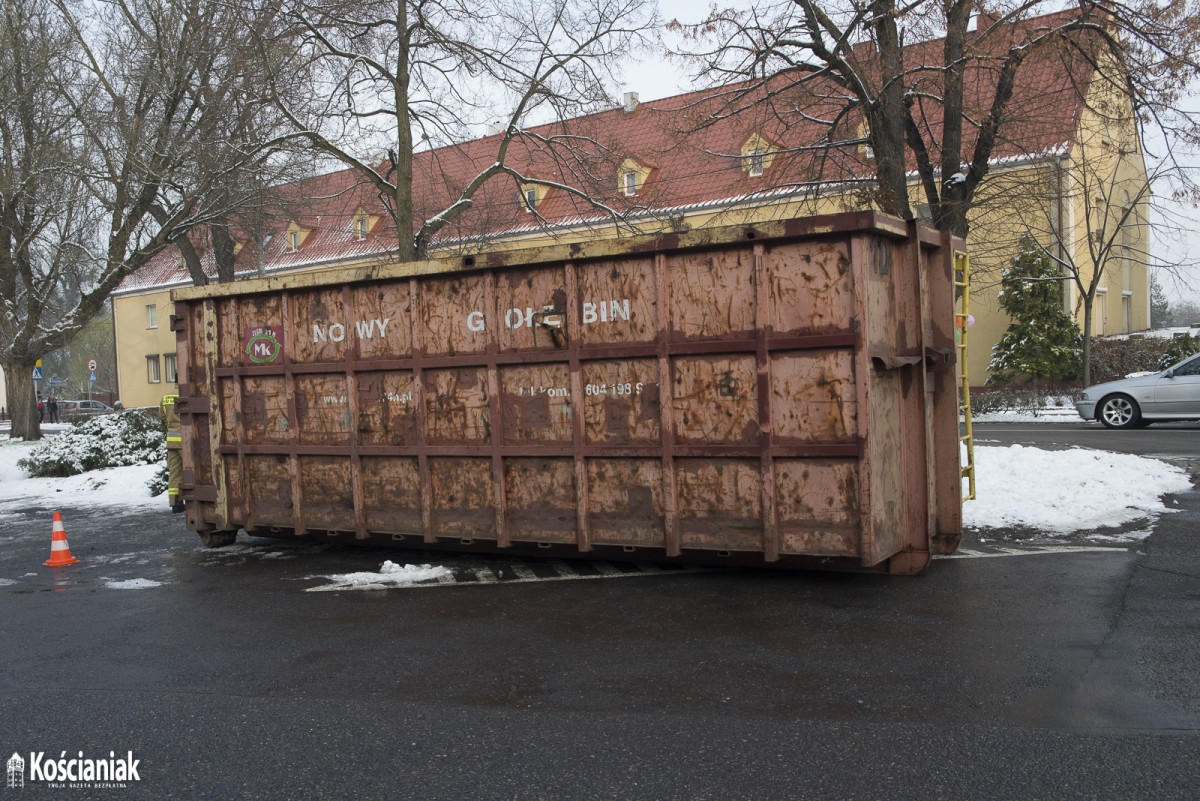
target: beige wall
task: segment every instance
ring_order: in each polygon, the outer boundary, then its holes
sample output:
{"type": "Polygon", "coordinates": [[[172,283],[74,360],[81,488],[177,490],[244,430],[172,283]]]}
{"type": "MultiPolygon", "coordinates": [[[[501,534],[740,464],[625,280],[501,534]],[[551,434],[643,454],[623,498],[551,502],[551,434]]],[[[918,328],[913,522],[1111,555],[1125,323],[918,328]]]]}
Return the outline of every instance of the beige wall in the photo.
{"type": "Polygon", "coordinates": [[[169,291],[160,290],[114,296],[113,308],[120,401],[127,408],[158,405],[163,395],[177,393],[178,385],[170,381],[166,356],[175,356],[175,335],[170,329],[170,318],[172,307],[169,291]],[[156,357],[159,368],[159,381],[152,384],[147,364],[147,357],[156,357]],[[156,327],[152,327],[147,308],[150,304],[155,307],[156,327]]]}

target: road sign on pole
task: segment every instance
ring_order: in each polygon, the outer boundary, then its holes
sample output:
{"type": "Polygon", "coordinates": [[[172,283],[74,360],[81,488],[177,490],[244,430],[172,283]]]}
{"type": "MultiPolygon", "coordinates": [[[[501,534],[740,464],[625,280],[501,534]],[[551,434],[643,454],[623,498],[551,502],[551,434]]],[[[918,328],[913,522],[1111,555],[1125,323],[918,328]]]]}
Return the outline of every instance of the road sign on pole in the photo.
{"type": "Polygon", "coordinates": [[[95,373],[97,369],[97,363],[96,359],[90,359],[88,362],[88,369],[91,373],[95,373]]]}
{"type": "Polygon", "coordinates": [[[89,381],[91,382],[95,382],[96,380],[96,371],[93,370],[89,372],[89,381]]]}
{"type": "Polygon", "coordinates": [[[43,380],[43,372],[41,366],[33,366],[32,379],[35,381],[39,381],[43,380]]]}

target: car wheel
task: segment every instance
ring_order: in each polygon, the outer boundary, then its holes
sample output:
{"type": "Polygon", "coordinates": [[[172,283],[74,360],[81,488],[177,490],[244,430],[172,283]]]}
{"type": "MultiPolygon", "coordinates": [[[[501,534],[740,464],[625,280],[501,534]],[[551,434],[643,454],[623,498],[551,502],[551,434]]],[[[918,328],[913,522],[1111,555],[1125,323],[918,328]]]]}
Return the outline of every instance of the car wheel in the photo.
{"type": "Polygon", "coordinates": [[[1097,417],[1103,425],[1109,428],[1122,429],[1138,427],[1141,422],[1141,414],[1137,403],[1127,395],[1113,395],[1103,400],[1098,408],[1097,417]]]}

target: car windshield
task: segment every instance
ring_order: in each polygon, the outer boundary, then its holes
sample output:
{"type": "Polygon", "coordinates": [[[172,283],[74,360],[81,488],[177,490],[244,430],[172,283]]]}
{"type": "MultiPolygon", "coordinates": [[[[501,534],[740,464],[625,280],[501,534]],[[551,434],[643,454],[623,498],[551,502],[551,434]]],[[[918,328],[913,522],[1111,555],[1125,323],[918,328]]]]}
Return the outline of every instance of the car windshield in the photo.
{"type": "Polygon", "coordinates": [[[1200,375],[1200,355],[1196,355],[1185,361],[1178,364],[1171,369],[1172,375],[1181,376],[1200,375]]]}

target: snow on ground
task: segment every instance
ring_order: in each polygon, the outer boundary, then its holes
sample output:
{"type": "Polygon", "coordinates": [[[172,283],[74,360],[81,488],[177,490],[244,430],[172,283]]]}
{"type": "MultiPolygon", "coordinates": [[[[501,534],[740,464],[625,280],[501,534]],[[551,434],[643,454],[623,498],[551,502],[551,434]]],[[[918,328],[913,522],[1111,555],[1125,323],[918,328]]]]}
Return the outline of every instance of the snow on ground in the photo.
{"type": "Polygon", "coordinates": [[[156,497],[149,494],[148,483],[161,468],[157,465],[140,465],[97,470],[65,478],[30,478],[15,464],[38,443],[9,440],[0,440],[0,512],[20,506],[38,505],[52,508],[59,504],[77,506],[100,506],[128,508],[166,506],[165,493],[156,497]]]}
{"type": "Polygon", "coordinates": [[[358,572],[314,577],[331,580],[332,584],[307,589],[308,592],[353,590],[378,590],[432,581],[452,575],[451,571],[443,566],[421,565],[400,565],[389,560],[383,563],[379,572],[358,572]]]}
{"type": "Polygon", "coordinates": [[[106,587],[113,589],[141,589],[152,588],[161,586],[161,582],[154,581],[149,579],[138,578],[127,580],[110,580],[106,582],[106,587]]]}
{"type": "Polygon", "coordinates": [[[1080,417],[1071,401],[1064,406],[1046,406],[1040,409],[1035,413],[1031,411],[1006,411],[972,415],[972,423],[1047,423],[1062,424],[1067,423],[1085,425],[1091,424],[1100,425],[1092,421],[1086,421],[1080,417]]]}
{"type": "Polygon", "coordinates": [[[1028,527],[1052,535],[1122,525],[1173,510],[1163,504],[1160,496],[1189,490],[1192,482],[1184,469],[1144,457],[1078,448],[1054,451],[1019,445],[1004,446],[975,446],[976,498],[963,504],[964,525],[974,528],[1028,527]]]}

